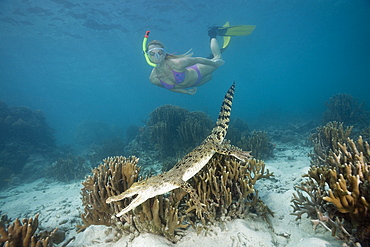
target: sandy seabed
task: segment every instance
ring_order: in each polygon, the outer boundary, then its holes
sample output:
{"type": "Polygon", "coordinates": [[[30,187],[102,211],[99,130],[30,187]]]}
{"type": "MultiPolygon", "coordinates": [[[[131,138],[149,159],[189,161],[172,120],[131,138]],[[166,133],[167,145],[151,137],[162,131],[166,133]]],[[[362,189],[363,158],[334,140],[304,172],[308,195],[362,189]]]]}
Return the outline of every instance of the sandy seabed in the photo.
{"type": "Polygon", "coordinates": [[[133,239],[131,235],[122,235],[117,242],[117,233],[111,228],[104,226],[91,226],[81,233],[76,233],[76,225],[80,223],[80,215],[83,211],[80,190],[82,186],[81,181],[71,183],[49,182],[45,179],[40,179],[33,182],[10,188],[0,192],[0,211],[7,214],[11,219],[33,217],[36,213],[40,213],[39,220],[39,229],[53,230],[56,226],[66,232],[66,240],[57,246],[61,246],[71,238],[76,238],[69,243],[67,247],[98,246],[109,246],[113,247],[124,246],[142,247],[153,246],[177,246],[181,247],[196,246],[208,247],[243,246],[258,246],[319,247],[342,246],[343,242],[337,240],[327,231],[319,226],[314,232],[310,219],[304,215],[300,221],[296,221],[292,214],[291,200],[294,188],[302,179],[301,175],[307,173],[310,164],[308,154],[310,150],[305,147],[290,145],[277,145],[274,158],[266,161],[266,168],[276,175],[271,179],[260,180],[255,184],[260,197],[274,213],[274,217],[270,217],[272,228],[260,217],[251,214],[245,219],[238,219],[218,225],[212,226],[208,231],[204,231],[198,235],[190,226],[185,232],[185,236],[178,242],[174,244],[161,236],[147,233],[141,234],[133,239]]]}

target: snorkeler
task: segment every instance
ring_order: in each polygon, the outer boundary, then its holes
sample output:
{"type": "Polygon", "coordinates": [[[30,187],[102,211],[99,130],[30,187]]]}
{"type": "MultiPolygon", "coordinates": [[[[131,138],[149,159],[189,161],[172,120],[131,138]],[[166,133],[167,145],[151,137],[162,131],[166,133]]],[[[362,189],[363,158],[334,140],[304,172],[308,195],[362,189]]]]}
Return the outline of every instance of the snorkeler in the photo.
{"type": "Polygon", "coordinates": [[[248,35],[254,30],[255,26],[251,25],[230,26],[228,22],[223,27],[211,27],[208,32],[211,39],[210,42],[210,46],[212,54],[210,58],[192,57],[192,53],[187,53],[180,55],[175,55],[167,53],[163,44],[159,40],[154,40],[146,44],[149,35],[149,31],[146,32],[143,42],[143,47],[144,55],[148,64],[154,67],[149,78],[151,83],[169,90],[175,92],[193,95],[196,93],[198,87],[208,82],[212,77],[212,73],[220,66],[224,64],[221,54],[228,46],[230,42],[230,36],[241,36],[248,35]],[[220,48],[216,38],[218,36],[224,36],[224,45],[220,48]]]}

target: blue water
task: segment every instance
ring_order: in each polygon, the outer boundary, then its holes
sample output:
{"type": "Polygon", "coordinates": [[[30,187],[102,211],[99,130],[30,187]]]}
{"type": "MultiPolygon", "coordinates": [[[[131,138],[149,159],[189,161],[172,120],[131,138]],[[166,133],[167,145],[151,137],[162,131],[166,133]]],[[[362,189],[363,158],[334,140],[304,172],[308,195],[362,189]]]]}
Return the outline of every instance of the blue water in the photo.
{"type": "Polygon", "coordinates": [[[49,124],[56,130],[55,135],[59,144],[72,144],[77,126],[82,120],[95,120],[126,127],[131,124],[143,125],[150,112],[164,104],[178,105],[191,110],[204,111],[214,119],[217,115],[223,96],[232,82],[236,81],[236,92],[232,117],[239,117],[258,128],[259,124],[270,121],[293,121],[297,119],[319,119],[325,108],[324,103],[334,94],[347,93],[369,104],[370,73],[370,2],[366,0],[289,0],[285,1],[265,0],[195,1],[155,1],[133,0],[118,1],[0,0],[0,99],[12,106],[22,105],[43,111],[49,124]],[[192,48],[195,56],[206,56],[210,54],[207,28],[212,25],[223,25],[227,20],[232,24],[249,24],[258,26],[250,36],[233,38],[230,46],[223,56],[226,63],[215,72],[213,80],[198,88],[197,94],[193,96],[174,93],[150,84],[148,78],[151,68],[145,63],[141,50],[141,41],[146,30],[151,30],[150,39],[159,39],[165,43],[169,52],[183,53],[192,48]]]}

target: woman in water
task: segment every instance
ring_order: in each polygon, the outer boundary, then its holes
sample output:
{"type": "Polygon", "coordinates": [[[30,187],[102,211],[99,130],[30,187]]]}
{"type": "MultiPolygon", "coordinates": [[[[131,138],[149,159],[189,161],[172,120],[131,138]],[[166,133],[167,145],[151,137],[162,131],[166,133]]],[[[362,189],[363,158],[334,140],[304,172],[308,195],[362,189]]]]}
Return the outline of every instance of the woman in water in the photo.
{"type": "Polygon", "coordinates": [[[212,73],[220,66],[224,64],[224,62],[221,57],[221,50],[215,37],[212,37],[210,43],[210,47],[214,58],[210,59],[199,57],[191,57],[192,54],[176,55],[168,54],[164,48],[164,46],[160,41],[154,40],[149,43],[146,48],[147,55],[150,60],[155,66],[152,71],[149,78],[153,84],[167,89],[171,91],[181,93],[193,95],[196,93],[197,89],[196,87],[200,86],[208,82],[212,77],[212,73]]]}

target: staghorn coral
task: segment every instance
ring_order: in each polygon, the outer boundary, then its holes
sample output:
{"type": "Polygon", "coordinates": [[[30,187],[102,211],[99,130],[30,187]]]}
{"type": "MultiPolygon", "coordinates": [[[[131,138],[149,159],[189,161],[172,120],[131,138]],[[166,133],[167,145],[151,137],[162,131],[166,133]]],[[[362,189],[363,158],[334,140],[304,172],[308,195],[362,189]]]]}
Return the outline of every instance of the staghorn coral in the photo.
{"type": "Polygon", "coordinates": [[[203,222],[202,229],[208,224],[238,218],[243,218],[250,211],[259,213],[265,218],[272,213],[259,198],[257,192],[254,188],[254,184],[260,179],[269,177],[273,175],[264,169],[265,165],[262,161],[251,159],[246,163],[238,161],[232,157],[221,155],[215,155],[209,162],[206,167],[189,181],[196,189],[198,196],[206,206],[206,213],[203,221],[194,213],[194,203],[186,192],[180,189],[176,189],[165,195],[157,196],[147,200],[132,211],[121,217],[119,221],[110,217],[119,212],[129,204],[132,199],[127,199],[111,204],[104,203],[107,197],[117,195],[126,190],[136,181],[140,181],[139,176],[140,167],[137,165],[138,159],[134,157],[128,159],[124,157],[112,157],[104,160],[104,164],[93,170],[93,176],[89,176],[83,184],[82,195],[85,212],[81,215],[84,225],[78,227],[80,231],[93,224],[101,224],[114,227],[119,230],[131,233],[149,232],[162,235],[173,242],[177,242],[183,234],[183,230],[190,224],[194,227],[203,222]]]}
{"type": "Polygon", "coordinates": [[[178,189],[171,192],[167,198],[162,195],[149,199],[135,209],[131,217],[128,221],[128,226],[131,226],[134,231],[141,232],[148,232],[165,236],[169,240],[173,242],[177,242],[183,234],[183,229],[187,229],[188,224],[184,223],[186,215],[180,211],[180,203],[185,194],[183,191],[178,189]]]}
{"type": "MultiPolygon", "coordinates": [[[[0,243],[4,243],[4,247],[48,247],[53,245],[52,243],[51,236],[40,237],[42,236],[35,233],[38,227],[38,218],[39,214],[36,214],[34,218],[24,219],[23,218],[22,223],[18,218],[11,224],[7,228],[3,225],[0,225],[0,243]]],[[[53,235],[57,229],[56,229],[50,234],[53,235]]]]}
{"type": "MultiPolygon", "coordinates": [[[[369,143],[363,141],[361,135],[355,143],[352,139],[348,139],[346,143],[340,144],[339,142],[339,149],[333,151],[331,158],[331,165],[332,169],[329,169],[329,180],[326,182],[330,188],[328,191],[328,196],[323,197],[324,200],[333,204],[340,213],[349,215],[349,218],[345,218],[356,228],[366,226],[370,226],[370,153],[369,143]]],[[[370,240],[370,235],[366,237],[370,240]]]]}
{"type": "Polygon", "coordinates": [[[88,176],[82,184],[85,186],[81,189],[82,200],[84,208],[84,213],[80,215],[83,221],[83,225],[78,225],[79,231],[83,230],[90,225],[104,225],[109,226],[114,224],[111,217],[112,213],[128,205],[128,200],[123,200],[116,204],[106,204],[106,198],[116,194],[123,190],[127,190],[132,184],[138,180],[138,175],[141,167],[136,166],[139,159],[133,156],[129,158],[118,156],[117,156],[104,159],[102,164],[92,170],[93,175],[88,176]]]}
{"type": "MultiPolygon", "coordinates": [[[[273,214],[263,203],[258,196],[258,191],[253,187],[259,179],[272,177],[274,175],[267,170],[265,173],[265,165],[263,161],[250,158],[247,163],[242,162],[231,156],[216,154],[208,163],[206,167],[194,177],[191,182],[193,187],[196,188],[196,192],[206,208],[206,212],[205,223],[214,223],[218,221],[223,221],[238,218],[244,218],[248,212],[252,211],[258,213],[266,218],[268,214],[273,214]]],[[[193,206],[191,200],[185,201],[189,207],[186,212],[191,212],[193,206]]],[[[200,219],[192,220],[196,215],[189,216],[190,221],[192,222],[200,219]]]]}
{"type": "Polygon", "coordinates": [[[333,145],[322,149],[316,149],[312,157],[317,158],[312,160],[310,169],[307,175],[303,175],[308,178],[296,188],[297,192],[292,199],[293,215],[296,215],[298,220],[305,213],[311,218],[315,228],[320,225],[332,232],[332,235],[346,242],[351,246],[359,246],[357,245],[368,246],[370,242],[370,155],[369,143],[363,141],[361,135],[356,142],[348,137],[351,128],[347,128],[344,132],[341,124],[340,127],[336,133],[341,133],[339,137],[347,136],[347,139],[335,143],[331,141],[326,143],[333,145]]]}
{"type": "Polygon", "coordinates": [[[315,133],[310,135],[309,139],[313,144],[314,154],[310,154],[311,160],[311,166],[320,166],[324,165],[327,161],[327,159],[331,150],[338,149],[338,143],[342,143],[350,137],[353,127],[353,126],[348,127],[344,128],[342,123],[337,122],[333,121],[335,122],[330,122],[323,126],[317,128],[315,133]]]}
{"type": "Polygon", "coordinates": [[[158,196],[148,200],[131,213],[117,221],[117,218],[112,218],[112,216],[127,206],[131,201],[131,199],[126,199],[113,204],[106,204],[106,200],[109,196],[116,195],[123,191],[127,190],[133,183],[138,181],[140,167],[137,166],[139,159],[135,157],[128,158],[120,156],[116,156],[105,159],[103,164],[93,170],[93,176],[89,176],[83,183],[84,187],[81,194],[85,212],[81,216],[84,224],[77,226],[80,232],[90,225],[101,225],[114,226],[118,231],[135,232],[149,232],[166,236],[170,240],[175,242],[179,239],[174,235],[180,230],[188,225],[182,224],[184,216],[178,216],[178,204],[185,194],[179,190],[173,191],[167,199],[162,196],[158,196]]]}
{"type": "Polygon", "coordinates": [[[363,128],[360,133],[360,134],[362,137],[364,141],[370,142],[370,126],[363,128]]]}

